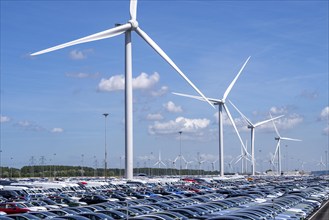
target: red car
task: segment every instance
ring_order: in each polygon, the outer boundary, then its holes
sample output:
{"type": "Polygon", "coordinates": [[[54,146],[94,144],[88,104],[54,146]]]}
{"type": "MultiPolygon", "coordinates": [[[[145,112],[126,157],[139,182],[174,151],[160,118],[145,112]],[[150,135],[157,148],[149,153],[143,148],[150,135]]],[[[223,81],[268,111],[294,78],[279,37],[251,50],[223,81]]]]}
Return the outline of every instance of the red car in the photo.
{"type": "Polygon", "coordinates": [[[0,211],[2,211],[8,214],[25,213],[31,211],[31,210],[21,204],[13,202],[10,202],[6,203],[0,203],[0,211]]]}

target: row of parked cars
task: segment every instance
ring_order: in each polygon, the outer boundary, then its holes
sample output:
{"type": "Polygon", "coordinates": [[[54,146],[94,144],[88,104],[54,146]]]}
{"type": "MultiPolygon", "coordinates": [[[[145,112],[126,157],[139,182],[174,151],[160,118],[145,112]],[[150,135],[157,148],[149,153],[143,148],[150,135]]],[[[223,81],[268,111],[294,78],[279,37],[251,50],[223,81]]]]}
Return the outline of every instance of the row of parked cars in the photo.
{"type": "Polygon", "coordinates": [[[0,219],[15,219],[19,220],[28,219],[74,219],[78,220],[93,219],[159,219],[163,220],[178,219],[247,219],[251,220],[258,219],[306,219],[322,206],[329,199],[329,184],[328,179],[310,176],[308,177],[265,177],[249,179],[232,179],[192,178],[160,180],[148,179],[137,181],[101,181],[76,179],[69,182],[42,182],[31,181],[7,182],[0,191],[0,219]]]}

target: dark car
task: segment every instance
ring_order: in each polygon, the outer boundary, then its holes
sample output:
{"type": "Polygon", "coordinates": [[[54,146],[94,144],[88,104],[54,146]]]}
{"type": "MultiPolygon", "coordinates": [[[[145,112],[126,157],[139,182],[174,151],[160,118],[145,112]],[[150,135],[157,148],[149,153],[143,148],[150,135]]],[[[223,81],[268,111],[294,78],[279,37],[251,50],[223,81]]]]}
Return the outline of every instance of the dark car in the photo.
{"type": "Polygon", "coordinates": [[[102,213],[107,215],[113,218],[114,219],[127,219],[128,217],[125,213],[114,210],[104,210],[102,211],[96,211],[96,213],[102,213]]]}
{"type": "Polygon", "coordinates": [[[27,213],[22,213],[24,214],[14,214],[8,215],[6,216],[12,219],[19,220],[37,220],[42,219],[38,217],[27,213]]]}
{"type": "Polygon", "coordinates": [[[58,215],[51,212],[46,211],[43,211],[39,212],[30,212],[27,214],[33,215],[39,218],[44,219],[49,219],[51,218],[58,217],[58,215]]]}
{"type": "Polygon", "coordinates": [[[98,220],[106,220],[115,219],[113,218],[108,215],[101,213],[97,213],[91,212],[89,213],[81,213],[78,215],[83,216],[89,218],[87,219],[98,220]]]}
{"type": "Polygon", "coordinates": [[[108,201],[109,200],[105,197],[100,195],[87,195],[83,197],[78,201],[82,202],[86,202],[88,205],[93,204],[103,203],[108,201]]]}
{"type": "Polygon", "coordinates": [[[62,216],[51,219],[54,220],[58,220],[62,219],[71,220],[91,220],[88,218],[83,216],[75,215],[71,215],[69,216],[62,216]]]}

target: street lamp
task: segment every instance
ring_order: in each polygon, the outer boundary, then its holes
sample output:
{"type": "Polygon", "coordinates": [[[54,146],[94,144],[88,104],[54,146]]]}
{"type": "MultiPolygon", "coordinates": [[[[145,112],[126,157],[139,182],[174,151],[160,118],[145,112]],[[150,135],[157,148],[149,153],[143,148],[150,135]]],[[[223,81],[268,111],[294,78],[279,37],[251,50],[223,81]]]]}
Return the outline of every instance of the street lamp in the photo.
{"type": "Polygon", "coordinates": [[[104,115],[105,119],[105,150],[104,154],[105,152],[104,158],[105,156],[104,161],[104,178],[106,182],[107,172],[106,174],[107,168],[107,140],[106,136],[107,132],[106,129],[107,131],[107,125],[106,120],[108,115],[110,114],[107,113],[102,114],[104,115]]]}
{"type": "Polygon", "coordinates": [[[55,180],[56,178],[56,170],[55,161],[56,153],[54,153],[53,156],[54,156],[53,161],[53,174],[55,180]]]}
{"type": "Polygon", "coordinates": [[[84,154],[81,154],[81,175],[83,178],[84,174],[84,154]]]}
{"type": "Polygon", "coordinates": [[[9,158],[11,159],[11,167],[10,172],[11,170],[10,175],[12,179],[13,176],[13,166],[12,168],[13,164],[12,160],[13,162],[13,157],[9,158]]]}
{"type": "Polygon", "coordinates": [[[180,134],[180,153],[179,157],[180,159],[180,163],[179,176],[181,176],[182,163],[182,159],[181,144],[181,137],[182,131],[177,132],[180,134]]]}

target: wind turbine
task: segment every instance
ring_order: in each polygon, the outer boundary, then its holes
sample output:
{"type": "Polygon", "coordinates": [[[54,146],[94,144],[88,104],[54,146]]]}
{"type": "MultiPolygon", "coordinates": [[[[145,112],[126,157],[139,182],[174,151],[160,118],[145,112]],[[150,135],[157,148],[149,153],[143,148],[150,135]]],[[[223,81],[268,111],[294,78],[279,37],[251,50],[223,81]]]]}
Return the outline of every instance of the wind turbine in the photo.
{"type": "Polygon", "coordinates": [[[165,166],[166,168],[166,164],[161,160],[161,151],[159,151],[158,161],[153,165],[156,166],[157,164],[159,169],[161,166],[161,164],[165,166]]]}
{"type": "MultiPolygon", "coordinates": [[[[223,134],[223,118],[222,113],[224,108],[236,132],[243,147],[245,148],[242,140],[237,129],[233,119],[225,103],[227,97],[234,85],[250,58],[250,56],[249,56],[243,65],[240,70],[226,90],[222,98],[222,99],[207,98],[207,100],[211,102],[215,105],[218,105],[218,109],[219,129],[219,150],[220,172],[220,176],[224,176],[224,155],[223,134]]],[[[195,96],[179,93],[173,93],[173,94],[186,97],[192,98],[203,101],[205,100],[203,97],[195,96]]]]}
{"type": "MultiPolygon", "coordinates": [[[[241,174],[245,173],[246,175],[247,171],[247,160],[251,161],[248,157],[248,153],[241,145],[241,154],[237,157],[237,161],[234,163],[237,164],[241,159],[241,174]]],[[[247,149],[247,142],[245,146],[246,146],[247,149]]]]}
{"type": "Polygon", "coordinates": [[[323,171],[325,167],[326,167],[323,161],[322,155],[320,161],[317,165],[320,167],[321,170],[321,165],[323,167],[322,169],[323,171]]]}
{"type": "Polygon", "coordinates": [[[211,105],[212,105],[193,83],[188,79],[185,75],[171,59],[140,27],[136,19],[137,15],[137,0],[130,0],[130,20],[126,23],[104,31],[81,38],[40,51],[31,54],[31,56],[34,56],[50,52],[68,47],[75,45],[104,39],[111,38],[118,35],[125,34],[125,172],[126,170],[125,177],[128,179],[133,179],[133,102],[132,98],[133,94],[132,89],[132,51],[131,32],[134,31],[148,44],[168,63],[194,88],[201,97],[211,105]]]}
{"type": "Polygon", "coordinates": [[[234,159],[233,157],[231,161],[227,163],[229,170],[230,173],[234,172],[233,171],[232,167],[233,169],[232,165],[234,161],[234,159]]]}
{"type": "Polygon", "coordinates": [[[215,163],[219,160],[215,159],[217,160],[211,162],[212,168],[213,173],[215,170],[215,163]]]}
{"type": "MultiPolygon", "coordinates": [[[[277,136],[276,138],[275,136],[275,140],[277,140],[277,144],[275,152],[273,156],[272,163],[277,155],[278,163],[278,174],[281,175],[281,151],[280,146],[281,140],[296,141],[300,141],[302,140],[296,139],[285,137],[281,137],[275,124],[275,121],[272,120],[277,136]]],[[[270,115],[272,119],[272,115],[270,113],[270,115]]]]}
{"type": "Polygon", "coordinates": [[[254,145],[255,139],[255,128],[271,121],[275,120],[284,116],[285,115],[276,116],[278,117],[268,119],[263,121],[258,122],[254,124],[232,103],[229,99],[230,104],[235,108],[245,121],[246,121],[251,132],[251,154],[252,172],[253,177],[255,174],[255,149],[254,145]]]}

